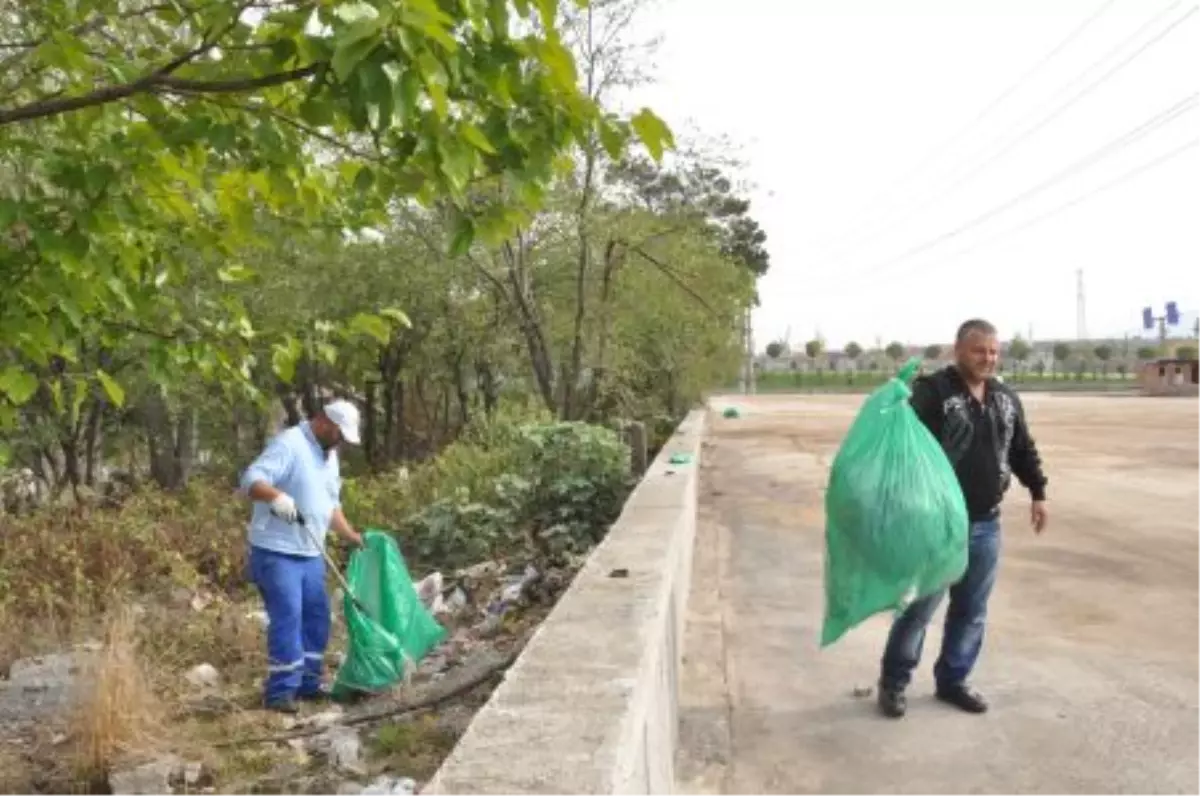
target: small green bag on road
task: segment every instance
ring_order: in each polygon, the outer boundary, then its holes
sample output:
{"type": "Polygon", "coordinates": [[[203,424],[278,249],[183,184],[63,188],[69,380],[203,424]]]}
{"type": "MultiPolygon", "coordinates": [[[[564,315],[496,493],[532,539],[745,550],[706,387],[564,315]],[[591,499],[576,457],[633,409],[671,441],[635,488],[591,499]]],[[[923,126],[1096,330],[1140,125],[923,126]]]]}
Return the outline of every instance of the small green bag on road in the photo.
{"type": "Polygon", "coordinates": [[[951,464],[939,444],[909,404],[911,382],[920,363],[914,357],[896,376],[869,395],[844,439],[833,462],[826,495],[825,613],[821,644],[827,647],[864,620],[884,610],[899,610],[914,600],[949,586],[962,577],[967,565],[969,523],[964,498],[951,464]]]}
{"type": "Polygon", "coordinates": [[[370,528],[364,534],[364,547],[352,554],[346,575],[353,594],[343,596],[343,612],[349,637],[347,656],[337,675],[333,688],[334,698],[346,697],[356,692],[376,692],[388,688],[403,678],[406,666],[414,665],[445,637],[446,632],[421,603],[398,546],[390,534],[370,528]]]}

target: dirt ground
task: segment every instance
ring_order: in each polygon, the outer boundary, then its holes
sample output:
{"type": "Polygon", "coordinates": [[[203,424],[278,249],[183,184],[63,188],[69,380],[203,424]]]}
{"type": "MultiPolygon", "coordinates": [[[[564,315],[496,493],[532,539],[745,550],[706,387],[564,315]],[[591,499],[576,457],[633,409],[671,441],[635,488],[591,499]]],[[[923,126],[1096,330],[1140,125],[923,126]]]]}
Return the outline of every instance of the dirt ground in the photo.
{"type": "Polygon", "coordinates": [[[1015,485],[1005,504],[1001,572],[990,603],[987,636],[973,682],[993,703],[987,716],[969,716],[932,700],[932,666],[942,639],[938,612],[910,693],[909,715],[898,723],[876,715],[873,690],[889,617],[876,617],[824,651],[817,646],[823,611],[823,493],[830,461],[863,396],[729,397],[714,401],[704,459],[703,496],[685,648],[678,775],[683,792],[1197,793],[1198,789],[1198,575],[1197,400],[1031,394],[1022,398],[1050,480],[1051,527],[1039,538],[1028,527],[1028,493],[1015,485]],[[743,409],[740,420],[720,417],[727,404],[743,409]]]}

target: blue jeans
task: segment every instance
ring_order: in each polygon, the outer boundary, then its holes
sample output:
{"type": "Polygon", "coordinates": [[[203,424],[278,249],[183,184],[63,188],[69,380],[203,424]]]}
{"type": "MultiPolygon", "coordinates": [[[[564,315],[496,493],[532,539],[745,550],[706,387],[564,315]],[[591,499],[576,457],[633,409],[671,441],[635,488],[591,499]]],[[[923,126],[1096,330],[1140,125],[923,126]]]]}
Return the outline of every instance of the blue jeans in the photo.
{"type": "Polygon", "coordinates": [[[263,598],[268,618],[268,663],[264,697],[266,703],[272,704],[316,693],[321,685],[324,654],[329,638],[331,621],[329,600],[325,587],[325,563],[322,556],[308,557],[289,555],[251,546],[249,560],[251,577],[263,598]]]}
{"type": "MultiPolygon", "coordinates": [[[[996,577],[1000,546],[1000,527],[998,518],[972,523],[970,528],[968,566],[963,578],[951,587],[941,652],[934,669],[935,679],[939,689],[954,687],[965,683],[979,656],[984,636],[987,605],[996,577]]],[[[941,591],[914,602],[895,621],[890,632],[881,664],[881,687],[898,690],[906,688],[920,659],[927,626],[945,594],[941,591]]]]}

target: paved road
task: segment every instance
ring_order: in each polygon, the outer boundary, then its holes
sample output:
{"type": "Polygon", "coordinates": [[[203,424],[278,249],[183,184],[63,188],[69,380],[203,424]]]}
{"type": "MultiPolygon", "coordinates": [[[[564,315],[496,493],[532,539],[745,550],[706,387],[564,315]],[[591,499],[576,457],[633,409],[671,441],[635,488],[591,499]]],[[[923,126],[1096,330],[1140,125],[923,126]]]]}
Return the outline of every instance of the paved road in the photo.
{"type": "Polygon", "coordinates": [[[933,628],[911,693],[909,715],[899,723],[879,718],[865,689],[873,687],[887,619],[871,620],[824,652],[816,645],[822,616],[823,492],[829,462],[862,397],[764,397],[742,401],[742,420],[711,416],[682,684],[679,778],[685,792],[967,793],[1064,792],[1196,793],[1200,787],[1198,768],[1198,639],[1197,404],[1195,400],[1029,395],[1025,403],[1050,476],[1053,524],[1047,536],[1035,538],[1024,521],[1028,494],[1015,489],[1007,505],[1002,570],[991,604],[988,635],[975,683],[992,700],[992,712],[982,717],[964,715],[933,700],[931,671],[941,632],[933,628]]]}

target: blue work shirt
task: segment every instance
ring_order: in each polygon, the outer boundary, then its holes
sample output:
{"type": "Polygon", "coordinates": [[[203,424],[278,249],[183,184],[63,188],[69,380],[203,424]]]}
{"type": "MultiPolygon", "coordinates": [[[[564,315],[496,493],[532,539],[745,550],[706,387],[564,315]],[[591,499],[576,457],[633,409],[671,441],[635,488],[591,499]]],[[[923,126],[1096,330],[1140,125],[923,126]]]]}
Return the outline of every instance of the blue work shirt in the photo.
{"type": "Polygon", "coordinates": [[[326,452],[317,440],[308,421],[278,433],[242,475],[241,486],[246,491],[257,481],[263,481],[292,497],[307,526],[307,530],[297,523],[289,524],[272,514],[268,503],[255,501],[249,527],[249,543],[253,546],[285,554],[310,557],[322,555],[333,511],[341,507],[340,496],[341,482],[337,451],[326,452]],[[321,544],[318,548],[310,538],[314,535],[321,544]]]}

